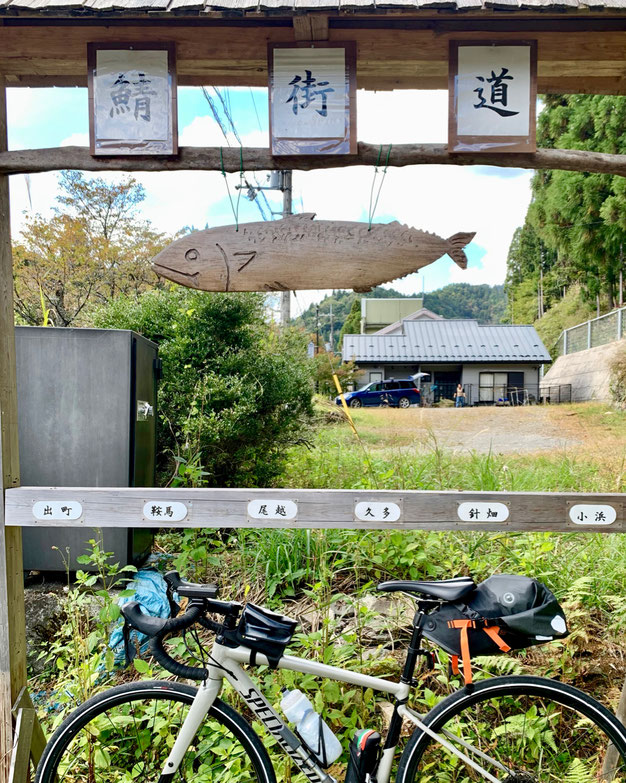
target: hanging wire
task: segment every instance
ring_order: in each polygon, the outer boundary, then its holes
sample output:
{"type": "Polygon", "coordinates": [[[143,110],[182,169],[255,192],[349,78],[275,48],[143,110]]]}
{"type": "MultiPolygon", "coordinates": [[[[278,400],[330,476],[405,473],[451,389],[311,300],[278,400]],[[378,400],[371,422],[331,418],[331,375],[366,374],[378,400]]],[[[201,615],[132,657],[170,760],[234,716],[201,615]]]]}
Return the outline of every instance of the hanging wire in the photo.
{"type": "Polygon", "coordinates": [[[251,87],[249,87],[249,91],[253,106],[256,117],[259,130],[261,131],[263,130],[256,104],[253,91],[251,87]]]}
{"type": "Polygon", "coordinates": [[[379,172],[379,167],[382,154],[383,145],[380,145],[374,175],[370,192],[369,210],[368,213],[369,217],[368,222],[368,231],[371,231],[374,216],[378,203],[383,184],[387,173],[392,146],[391,143],[388,147],[385,164],[379,186],[374,200],[374,193],[377,179],[379,172]]]}
{"type": "Polygon", "coordinates": [[[223,148],[220,146],[220,152],[221,172],[223,176],[228,196],[235,220],[235,226],[237,233],[239,229],[239,209],[241,194],[244,184],[243,155],[243,148],[240,146],[240,179],[236,202],[234,204],[228,181],[224,165],[223,154],[223,148]]]}

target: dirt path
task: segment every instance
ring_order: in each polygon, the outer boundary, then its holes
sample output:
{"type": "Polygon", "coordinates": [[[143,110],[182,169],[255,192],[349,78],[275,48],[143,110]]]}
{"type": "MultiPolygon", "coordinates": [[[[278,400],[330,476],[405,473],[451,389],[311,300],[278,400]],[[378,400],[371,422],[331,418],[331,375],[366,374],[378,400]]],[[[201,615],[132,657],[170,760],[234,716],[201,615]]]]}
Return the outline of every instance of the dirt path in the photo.
{"type": "Polygon", "coordinates": [[[563,428],[560,417],[554,415],[551,408],[535,406],[519,408],[502,408],[488,407],[465,409],[423,409],[422,426],[432,429],[440,444],[456,452],[467,451],[510,453],[563,450],[581,444],[581,440],[563,428]]]}
{"type": "Polygon", "coordinates": [[[356,417],[361,434],[371,447],[419,448],[420,444],[430,448],[435,444],[458,453],[468,451],[504,453],[526,453],[580,448],[586,439],[586,432],[568,406],[555,407],[529,406],[516,408],[481,407],[460,409],[448,408],[412,409],[374,409],[358,411],[356,417]]]}

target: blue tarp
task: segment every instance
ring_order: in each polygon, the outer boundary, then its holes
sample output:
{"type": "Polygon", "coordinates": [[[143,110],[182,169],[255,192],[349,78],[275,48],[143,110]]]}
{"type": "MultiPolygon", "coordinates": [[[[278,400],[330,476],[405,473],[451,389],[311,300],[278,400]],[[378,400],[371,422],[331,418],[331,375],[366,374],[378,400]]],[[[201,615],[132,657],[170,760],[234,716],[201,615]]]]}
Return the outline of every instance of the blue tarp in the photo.
{"type": "MultiPolygon", "coordinates": [[[[147,568],[138,571],[133,579],[128,585],[127,590],[133,590],[133,595],[119,598],[118,604],[121,606],[131,601],[137,601],[145,614],[156,617],[168,618],[170,614],[170,607],[167,597],[167,586],[161,574],[155,569],[147,568]]],[[[109,645],[115,652],[115,665],[123,665],[127,664],[123,633],[123,618],[116,626],[112,632],[109,641],[109,645]]],[[[132,661],[138,648],[142,654],[148,650],[148,637],[135,630],[131,630],[129,655],[132,661]]]]}

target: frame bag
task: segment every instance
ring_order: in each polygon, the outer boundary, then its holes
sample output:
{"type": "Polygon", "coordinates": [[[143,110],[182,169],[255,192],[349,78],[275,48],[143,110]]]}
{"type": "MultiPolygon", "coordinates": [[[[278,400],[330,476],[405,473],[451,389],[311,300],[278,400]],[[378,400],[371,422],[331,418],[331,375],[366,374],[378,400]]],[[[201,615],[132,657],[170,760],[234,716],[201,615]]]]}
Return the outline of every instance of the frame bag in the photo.
{"type": "Polygon", "coordinates": [[[527,647],[566,637],[569,633],[564,612],[554,595],[540,581],[527,577],[501,574],[492,576],[477,586],[464,602],[445,603],[426,618],[423,628],[424,636],[441,647],[452,656],[451,666],[454,673],[459,674],[458,662],[460,657],[463,663],[463,674],[466,685],[472,684],[471,657],[483,655],[493,655],[527,647]]]}

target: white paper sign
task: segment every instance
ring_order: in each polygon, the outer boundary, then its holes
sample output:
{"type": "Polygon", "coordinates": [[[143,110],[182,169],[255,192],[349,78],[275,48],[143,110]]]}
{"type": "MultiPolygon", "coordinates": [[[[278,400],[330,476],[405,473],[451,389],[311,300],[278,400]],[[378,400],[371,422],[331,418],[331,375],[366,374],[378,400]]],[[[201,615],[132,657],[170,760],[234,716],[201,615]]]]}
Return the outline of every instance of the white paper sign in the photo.
{"type": "Polygon", "coordinates": [[[39,501],[33,504],[32,513],[36,520],[43,521],[60,521],[77,520],[81,518],[83,513],[82,505],[76,501],[71,501],[39,501]]]}
{"type": "Polygon", "coordinates": [[[96,155],[135,154],[174,154],[177,150],[174,109],[175,72],[173,47],[155,45],[154,49],[129,46],[119,48],[88,44],[89,69],[90,109],[92,113],[90,126],[92,153],[96,155]]]}
{"type": "Polygon", "coordinates": [[[156,520],[166,522],[178,522],[184,520],[188,514],[188,506],[181,502],[173,501],[150,500],[145,503],[143,509],[143,515],[145,519],[156,520]]]}
{"type": "Polygon", "coordinates": [[[617,513],[614,507],[609,505],[591,504],[577,504],[571,506],[569,510],[569,517],[572,522],[578,525],[611,525],[617,520],[617,513]]]}
{"type": "Polygon", "coordinates": [[[464,502],[459,504],[458,509],[458,517],[461,521],[468,522],[503,522],[507,520],[509,516],[509,509],[505,504],[497,502],[464,502]]]}
{"type": "Polygon", "coordinates": [[[247,508],[248,517],[255,520],[295,520],[297,517],[297,503],[290,500],[264,498],[249,501],[247,508]]]}
{"type": "Polygon", "coordinates": [[[346,76],[345,49],[338,47],[314,48],[275,48],[273,54],[273,76],[271,100],[272,118],[272,135],[276,138],[319,139],[343,137],[346,131],[346,76]]]}
{"type": "Polygon", "coordinates": [[[390,502],[366,502],[360,501],[355,504],[354,516],[356,520],[363,521],[395,522],[399,521],[402,515],[402,510],[399,504],[390,502]]]}
{"type": "Polygon", "coordinates": [[[522,45],[468,46],[458,45],[458,71],[456,89],[457,135],[462,136],[527,136],[529,132],[531,89],[531,47],[522,45]]]}

